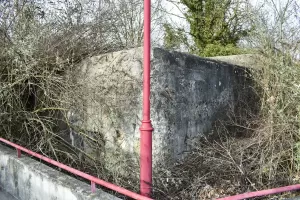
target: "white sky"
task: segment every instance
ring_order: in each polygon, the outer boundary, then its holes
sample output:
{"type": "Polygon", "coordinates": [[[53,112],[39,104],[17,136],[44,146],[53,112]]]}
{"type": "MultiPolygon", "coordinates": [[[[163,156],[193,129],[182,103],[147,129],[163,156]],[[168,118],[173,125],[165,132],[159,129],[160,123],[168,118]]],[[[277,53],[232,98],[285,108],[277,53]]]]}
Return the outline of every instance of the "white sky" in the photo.
{"type": "MultiPolygon", "coordinates": [[[[163,0],[163,4],[169,13],[175,14],[174,16],[170,15],[171,19],[175,22],[180,23],[182,23],[182,19],[180,17],[184,17],[183,16],[182,11],[184,12],[185,10],[184,6],[178,6],[180,7],[175,6],[173,2],[179,2],[179,0],[163,0]],[[175,15],[181,16],[179,17],[176,17],[175,15]]],[[[254,0],[249,0],[252,5],[256,7],[260,7],[266,0],[254,0]]],[[[283,6],[288,0],[274,0],[274,3],[275,1],[277,7],[283,6]]],[[[300,0],[296,0],[296,1],[300,3],[300,0]]],[[[271,0],[267,0],[268,1],[271,2],[271,0]]]]}
{"type": "MultiPolygon", "coordinates": [[[[162,2],[164,6],[169,14],[166,15],[166,20],[170,23],[175,27],[177,26],[178,27],[183,28],[187,31],[189,31],[189,26],[186,20],[185,20],[182,12],[186,12],[184,6],[178,4],[172,3],[173,2],[178,2],[181,0],[161,0],[164,2],[162,2]]],[[[264,2],[269,2],[264,4],[264,10],[267,11],[272,7],[274,8],[275,7],[271,5],[272,0],[252,0],[248,0],[252,5],[253,6],[257,8],[261,8],[264,2]]],[[[292,0],[273,0],[275,2],[277,10],[281,10],[286,3],[292,0]]],[[[275,12],[268,12],[270,13],[266,13],[270,19],[271,22],[274,21],[274,17],[273,19],[271,14],[275,12]]],[[[300,4],[300,0],[294,0],[297,2],[300,4]]]]}

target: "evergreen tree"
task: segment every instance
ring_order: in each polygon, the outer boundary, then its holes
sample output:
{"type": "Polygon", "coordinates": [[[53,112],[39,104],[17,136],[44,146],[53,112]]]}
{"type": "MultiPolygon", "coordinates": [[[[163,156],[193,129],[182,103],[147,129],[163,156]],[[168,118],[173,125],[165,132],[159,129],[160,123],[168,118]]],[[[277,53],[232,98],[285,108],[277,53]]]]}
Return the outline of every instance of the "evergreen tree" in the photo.
{"type": "Polygon", "coordinates": [[[179,28],[173,28],[170,24],[166,23],[165,25],[164,23],[164,46],[166,49],[173,50],[180,50],[182,46],[188,46],[187,38],[185,34],[183,29],[179,28]]]}
{"type": "Polygon", "coordinates": [[[212,56],[220,54],[221,51],[224,54],[231,54],[231,51],[227,51],[231,48],[236,55],[237,49],[237,44],[239,40],[248,34],[250,30],[250,28],[246,26],[244,14],[243,12],[246,7],[246,3],[243,3],[239,0],[180,0],[188,9],[186,15],[186,17],[190,25],[190,33],[193,38],[199,55],[207,55],[212,56]],[[208,52],[206,48],[208,48],[213,51],[216,50],[216,52],[208,52]]]}

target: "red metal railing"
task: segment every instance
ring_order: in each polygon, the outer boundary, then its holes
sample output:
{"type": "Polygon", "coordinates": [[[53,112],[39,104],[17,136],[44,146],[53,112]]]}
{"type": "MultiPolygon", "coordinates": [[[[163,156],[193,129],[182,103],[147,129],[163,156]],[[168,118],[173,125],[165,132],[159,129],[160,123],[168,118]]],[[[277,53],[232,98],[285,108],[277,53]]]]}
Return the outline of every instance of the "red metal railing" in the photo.
{"type": "Polygon", "coordinates": [[[274,194],[278,194],[279,193],[291,191],[298,190],[300,189],[300,184],[296,184],[298,185],[293,185],[282,187],[270,189],[260,191],[244,193],[245,194],[240,194],[232,196],[216,199],[219,200],[239,200],[252,198],[257,197],[270,195],[274,194]]]}
{"type": "Polygon", "coordinates": [[[63,164],[44,156],[29,150],[25,148],[2,138],[0,138],[0,141],[17,149],[17,156],[19,157],[21,156],[21,152],[24,152],[32,156],[40,159],[54,166],[58,167],[67,171],[71,173],[86,179],[87,180],[91,181],[91,191],[94,192],[96,191],[96,184],[103,186],[119,193],[127,196],[137,200],[151,200],[151,198],[143,196],[139,194],[133,192],[126,189],[100,179],[75,169],[63,164]]]}

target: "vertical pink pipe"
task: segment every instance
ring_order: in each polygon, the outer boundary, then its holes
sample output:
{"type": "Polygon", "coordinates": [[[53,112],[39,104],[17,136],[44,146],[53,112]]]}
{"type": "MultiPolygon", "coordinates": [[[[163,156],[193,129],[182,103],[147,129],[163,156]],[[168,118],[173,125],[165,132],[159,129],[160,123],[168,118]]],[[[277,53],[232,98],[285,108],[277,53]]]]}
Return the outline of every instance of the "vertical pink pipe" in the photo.
{"type": "Polygon", "coordinates": [[[141,195],[149,197],[151,196],[152,184],[152,135],[153,129],[150,118],[150,60],[151,42],[150,38],[151,16],[151,0],[144,0],[144,64],[143,87],[143,118],[140,130],[140,189],[141,195]]]}

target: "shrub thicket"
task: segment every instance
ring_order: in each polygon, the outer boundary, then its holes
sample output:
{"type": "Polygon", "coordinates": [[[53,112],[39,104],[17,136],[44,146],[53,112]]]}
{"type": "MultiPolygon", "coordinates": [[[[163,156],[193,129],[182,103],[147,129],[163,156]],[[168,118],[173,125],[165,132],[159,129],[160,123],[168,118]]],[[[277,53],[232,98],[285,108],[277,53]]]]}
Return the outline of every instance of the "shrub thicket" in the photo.
{"type": "MultiPolygon", "coordinates": [[[[97,1],[83,1],[82,4],[67,0],[62,9],[54,6],[51,12],[45,12],[43,5],[36,1],[0,1],[0,135],[38,152],[82,169],[90,170],[103,178],[137,191],[138,181],[134,179],[122,179],[119,174],[106,171],[99,159],[92,162],[81,162],[78,151],[84,153],[68,144],[60,133],[58,124],[63,123],[69,125],[66,111],[76,103],[74,99],[66,99],[65,94],[73,91],[79,87],[76,82],[66,75],[67,71],[72,71],[75,65],[86,57],[106,52],[127,48],[126,44],[139,45],[142,37],[137,41],[133,34],[141,32],[141,27],[122,35],[128,24],[118,20],[117,10],[113,10],[114,16],[106,10],[96,6],[97,1]],[[120,29],[123,23],[125,29],[120,29]]],[[[297,1],[290,0],[282,9],[273,9],[276,23],[268,23],[268,14],[251,11],[249,18],[255,24],[255,30],[245,40],[251,48],[258,54],[259,64],[252,72],[258,102],[259,112],[252,113],[249,109],[245,115],[231,115],[230,121],[220,122],[215,131],[217,136],[201,142],[184,162],[175,164],[173,168],[167,169],[163,168],[154,174],[154,192],[158,199],[209,199],[219,196],[295,183],[299,182],[300,158],[300,121],[299,117],[300,107],[300,82],[299,45],[297,6],[297,1]]],[[[234,46],[226,46],[220,50],[218,46],[208,45],[207,57],[213,50],[222,54],[238,51],[234,46]]],[[[134,167],[132,173],[136,175],[138,167],[134,167]]],[[[122,10],[125,17],[127,12],[122,10]]]]}

